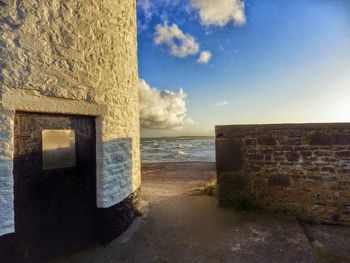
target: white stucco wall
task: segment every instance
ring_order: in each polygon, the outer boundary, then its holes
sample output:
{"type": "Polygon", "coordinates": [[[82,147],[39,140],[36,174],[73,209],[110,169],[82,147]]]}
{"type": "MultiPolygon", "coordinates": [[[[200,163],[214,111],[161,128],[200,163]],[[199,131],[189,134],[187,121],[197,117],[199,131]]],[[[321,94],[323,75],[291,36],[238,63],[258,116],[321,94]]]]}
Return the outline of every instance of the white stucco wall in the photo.
{"type": "Polygon", "coordinates": [[[13,191],[13,124],[15,110],[38,112],[76,114],[96,116],[97,139],[97,207],[109,207],[123,200],[140,186],[140,161],[139,124],[136,25],[136,4],[134,0],[80,0],[43,0],[39,1],[29,0],[18,1],[12,0],[2,0],[0,11],[0,95],[0,235],[14,232],[13,191]]]}
{"type": "Polygon", "coordinates": [[[102,153],[99,160],[103,169],[101,170],[103,174],[97,178],[102,179],[98,181],[97,189],[99,189],[97,198],[97,202],[98,207],[107,208],[119,202],[124,199],[133,191],[132,174],[132,139],[116,139],[108,142],[103,142],[102,147],[102,153]]]}
{"type": "Polygon", "coordinates": [[[13,183],[13,164],[12,160],[13,154],[13,115],[11,111],[0,111],[0,236],[9,233],[14,232],[14,208],[13,183]]]}

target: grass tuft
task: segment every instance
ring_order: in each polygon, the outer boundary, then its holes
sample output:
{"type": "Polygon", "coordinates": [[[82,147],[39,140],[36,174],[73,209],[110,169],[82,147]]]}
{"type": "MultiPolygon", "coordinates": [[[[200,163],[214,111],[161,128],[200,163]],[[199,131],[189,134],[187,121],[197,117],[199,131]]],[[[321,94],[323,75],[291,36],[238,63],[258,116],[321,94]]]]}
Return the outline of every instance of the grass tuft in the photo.
{"type": "Polygon", "coordinates": [[[215,196],[216,194],[217,183],[216,180],[213,180],[211,181],[205,185],[205,186],[192,189],[189,190],[190,195],[195,196],[215,196]]]}

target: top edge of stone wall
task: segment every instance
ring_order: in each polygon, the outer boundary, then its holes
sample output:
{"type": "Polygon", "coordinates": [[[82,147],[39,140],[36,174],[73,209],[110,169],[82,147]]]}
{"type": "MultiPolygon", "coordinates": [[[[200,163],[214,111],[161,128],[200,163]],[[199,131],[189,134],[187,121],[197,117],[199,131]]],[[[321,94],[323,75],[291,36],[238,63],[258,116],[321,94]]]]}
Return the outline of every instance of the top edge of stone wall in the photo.
{"type": "Polygon", "coordinates": [[[303,130],[326,129],[340,129],[349,128],[350,130],[350,122],[347,123],[344,122],[340,123],[292,123],[270,124],[253,124],[231,125],[216,125],[215,128],[216,132],[220,132],[224,130],[249,130],[253,129],[262,130],[279,130],[298,129],[303,130]]]}

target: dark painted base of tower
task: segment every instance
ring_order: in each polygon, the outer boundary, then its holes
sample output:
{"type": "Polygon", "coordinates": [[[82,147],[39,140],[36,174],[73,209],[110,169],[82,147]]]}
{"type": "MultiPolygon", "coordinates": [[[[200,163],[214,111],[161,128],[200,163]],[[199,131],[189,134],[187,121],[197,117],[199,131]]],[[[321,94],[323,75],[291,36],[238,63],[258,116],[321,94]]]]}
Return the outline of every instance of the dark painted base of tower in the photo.
{"type": "Polygon", "coordinates": [[[10,263],[15,262],[15,258],[14,251],[15,253],[14,244],[14,234],[6,234],[8,235],[0,236],[0,262],[10,263]]]}
{"type": "MultiPolygon", "coordinates": [[[[99,240],[95,240],[100,243],[105,245],[112,241],[123,233],[131,225],[133,221],[140,213],[140,190],[137,190],[121,202],[109,208],[98,208],[97,211],[98,223],[99,221],[98,232],[99,240]]],[[[19,254],[20,249],[17,245],[21,242],[15,234],[7,234],[9,235],[0,236],[0,263],[38,263],[38,261],[33,262],[28,259],[24,259],[23,255],[19,254]]],[[[65,251],[63,255],[55,253],[54,257],[67,255],[72,253],[75,251],[65,251]]],[[[48,261],[42,258],[42,263],[46,263],[48,261]]]]}
{"type": "Polygon", "coordinates": [[[108,244],[123,233],[132,223],[136,216],[140,215],[140,190],[135,191],[137,192],[132,193],[129,197],[125,199],[121,202],[111,207],[107,208],[99,208],[100,227],[100,242],[104,245],[108,244]]]}

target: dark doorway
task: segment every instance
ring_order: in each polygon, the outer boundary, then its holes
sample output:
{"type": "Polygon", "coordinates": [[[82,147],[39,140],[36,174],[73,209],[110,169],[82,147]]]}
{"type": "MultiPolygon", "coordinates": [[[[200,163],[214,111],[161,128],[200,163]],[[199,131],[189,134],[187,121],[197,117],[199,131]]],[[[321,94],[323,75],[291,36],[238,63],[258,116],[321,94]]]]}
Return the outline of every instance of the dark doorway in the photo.
{"type": "Polygon", "coordinates": [[[16,261],[22,263],[45,262],[57,256],[64,255],[84,246],[97,242],[96,215],[96,181],[95,118],[89,117],[45,114],[17,113],[15,119],[15,159],[14,164],[15,218],[15,227],[16,261]]]}

